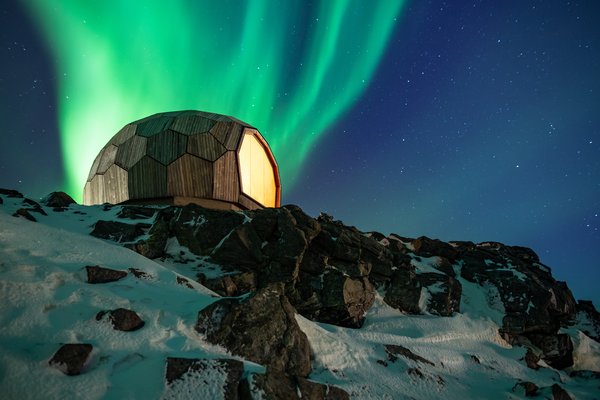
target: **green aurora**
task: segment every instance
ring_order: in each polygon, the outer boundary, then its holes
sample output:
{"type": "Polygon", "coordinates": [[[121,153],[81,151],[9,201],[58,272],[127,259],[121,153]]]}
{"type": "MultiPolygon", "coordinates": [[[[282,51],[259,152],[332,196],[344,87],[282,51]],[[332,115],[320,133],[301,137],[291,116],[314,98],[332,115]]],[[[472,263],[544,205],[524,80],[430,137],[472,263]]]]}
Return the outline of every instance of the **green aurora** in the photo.
{"type": "Polygon", "coordinates": [[[308,8],[304,1],[251,0],[247,1],[137,1],[25,0],[52,53],[58,80],[60,133],[66,179],[63,189],[79,200],[92,161],[103,146],[126,123],[159,112],[187,109],[196,109],[235,116],[258,127],[270,144],[279,164],[284,187],[292,185],[310,151],[314,150],[319,137],[358,100],[375,71],[402,10],[403,0],[383,0],[374,2],[323,0],[308,8]]]}

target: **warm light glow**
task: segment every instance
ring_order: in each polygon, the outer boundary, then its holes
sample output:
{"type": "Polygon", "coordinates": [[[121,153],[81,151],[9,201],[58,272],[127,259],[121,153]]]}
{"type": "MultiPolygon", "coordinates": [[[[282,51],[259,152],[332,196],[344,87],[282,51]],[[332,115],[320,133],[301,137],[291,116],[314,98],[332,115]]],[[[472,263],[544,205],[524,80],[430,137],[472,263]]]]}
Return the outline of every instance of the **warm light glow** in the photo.
{"type": "Polygon", "coordinates": [[[276,200],[276,185],[273,165],[272,165],[265,149],[255,134],[255,130],[246,129],[239,153],[239,158],[241,173],[242,191],[246,194],[266,207],[274,207],[276,200]]]}

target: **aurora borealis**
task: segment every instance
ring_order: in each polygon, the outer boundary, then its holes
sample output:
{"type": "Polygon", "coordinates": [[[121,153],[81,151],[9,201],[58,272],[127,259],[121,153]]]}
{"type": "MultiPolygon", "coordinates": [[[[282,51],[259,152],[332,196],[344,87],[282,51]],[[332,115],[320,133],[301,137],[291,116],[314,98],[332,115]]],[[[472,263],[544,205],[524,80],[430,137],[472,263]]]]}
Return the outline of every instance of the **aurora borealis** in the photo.
{"type": "Polygon", "coordinates": [[[588,1],[407,0],[403,2],[287,1],[211,2],[183,1],[164,2],[148,1],[144,9],[132,0],[98,2],[21,0],[0,5],[0,122],[0,187],[14,188],[35,199],[57,189],[80,197],[84,179],[99,148],[125,123],[155,112],[191,108],[230,114],[257,126],[271,144],[282,172],[282,204],[297,204],[313,217],[324,211],[359,229],[451,240],[494,241],[533,248],[557,279],[566,280],[577,298],[590,298],[600,307],[600,142],[600,2],[588,1]]]}
{"type": "Polygon", "coordinates": [[[82,2],[78,0],[55,2],[32,0],[26,1],[47,39],[59,71],[58,100],[61,141],[67,182],[64,188],[78,198],[88,173],[84,165],[90,165],[101,147],[126,123],[158,112],[186,109],[197,109],[235,116],[260,128],[280,162],[282,178],[291,185],[309,151],[319,136],[351,106],[355,103],[370,80],[401,11],[402,1],[386,1],[367,6],[359,1],[323,1],[308,9],[303,1],[154,1],[137,2],[132,1],[82,2]]]}

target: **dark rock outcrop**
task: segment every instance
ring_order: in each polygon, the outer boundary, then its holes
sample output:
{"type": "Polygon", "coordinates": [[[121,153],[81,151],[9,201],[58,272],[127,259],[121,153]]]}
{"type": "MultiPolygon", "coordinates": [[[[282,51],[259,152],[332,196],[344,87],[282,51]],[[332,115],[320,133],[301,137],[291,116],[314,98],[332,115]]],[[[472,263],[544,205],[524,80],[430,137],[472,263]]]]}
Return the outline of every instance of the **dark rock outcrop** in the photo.
{"type": "Polygon", "coordinates": [[[3,195],[7,196],[9,198],[23,198],[23,194],[22,194],[16,190],[1,188],[0,189],[0,194],[3,195]]]}
{"type": "Polygon", "coordinates": [[[49,361],[49,365],[50,365],[58,369],[66,375],[77,375],[81,374],[84,367],[93,348],[92,344],[80,343],[73,344],[66,344],[62,345],[49,361]]]}
{"type": "Polygon", "coordinates": [[[237,299],[229,298],[217,301],[199,312],[195,328],[199,333],[204,334],[209,342],[221,345],[236,355],[266,366],[277,371],[283,371],[294,376],[307,377],[311,370],[311,354],[308,340],[306,336],[300,329],[295,319],[295,311],[283,293],[283,284],[269,286],[258,291],[252,296],[246,299],[237,299]]]}
{"type": "Polygon", "coordinates": [[[166,364],[166,373],[165,378],[168,386],[173,384],[176,380],[183,379],[186,373],[196,379],[206,382],[216,373],[221,374],[225,376],[225,384],[221,387],[224,400],[238,400],[239,396],[238,387],[244,371],[243,362],[231,359],[196,359],[168,357],[166,364]]]}
{"type": "Polygon", "coordinates": [[[62,210],[72,204],[77,204],[69,195],[64,192],[58,191],[60,192],[53,192],[44,197],[41,202],[48,207],[52,207],[56,209],[62,210]]]}
{"type": "Polygon", "coordinates": [[[399,355],[410,360],[435,366],[436,365],[432,362],[414,353],[406,347],[398,345],[393,345],[387,344],[389,345],[384,345],[384,349],[388,356],[388,360],[391,362],[395,362],[399,355]]]}
{"type": "Polygon", "coordinates": [[[333,385],[327,385],[308,380],[301,377],[292,377],[280,371],[268,369],[266,374],[252,374],[241,383],[240,400],[256,400],[264,398],[270,399],[303,400],[348,400],[349,396],[347,392],[333,385]]]}
{"type": "Polygon", "coordinates": [[[117,215],[118,218],[129,219],[133,220],[138,219],[147,219],[152,217],[156,214],[156,210],[154,208],[138,206],[124,205],[120,210],[117,215]]]}
{"type": "Polygon", "coordinates": [[[108,318],[112,325],[115,330],[126,331],[134,331],[139,329],[143,327],[145,323],[139,316],[136,312],[127,309],[121,308],[112,310],[104,311],[99,312],[96,316],[96,320],[102,320],[105,315],[108,315],[108,318]]]}
{"type": "Polygon", "coordinates": [[[93,236],[104,239],[112,240],[120,243],[125,242],[132,242],[138,237],[144,234],[152,225],[142,223],[134,224],[129,224],[120,222],[99,220],[95,223],[94,228],[90,234],[93,236]]]}
{"type": "Polygon", "coordinates": [[[589,337],[595,341],[600,342],[600,313],[596,309],[591,301],[579,300],[576,307],[577,313],[575,320],[572,325],[579,329],[589,337]]]}
{"type": "Polygon", "coordinates": [[[86,266],[87,278],[87,282],[93,284],[105,283],[117,281],[127,276],[127,272],[98,266],[86,266]]]}
{"type": "Polygon", "coordinates": [[[30,213],[28,209],[24,208],[19,208],[14,212],[13,216],[18,217],[22,217],[32,222],[37,222],[37,219],[33,216],[30,213]]]}
{"type": "Polygon", "coordinates": [[[563,389],[560,385],[554,383],[551,387],[551,391],[553,398],[553,400],[572,400],[572,398],[568,393],[567,391],[563,389]]]}
{"type": "Polygon", "coordinates": [[[513,387],[512,392],[518,391],[522,391],[523,394],[527,397],[533,397],[537,396],[539,388],[537,385],[532,382],[526,381],[521,381],[523,382],[519,382],[513,387]]]}

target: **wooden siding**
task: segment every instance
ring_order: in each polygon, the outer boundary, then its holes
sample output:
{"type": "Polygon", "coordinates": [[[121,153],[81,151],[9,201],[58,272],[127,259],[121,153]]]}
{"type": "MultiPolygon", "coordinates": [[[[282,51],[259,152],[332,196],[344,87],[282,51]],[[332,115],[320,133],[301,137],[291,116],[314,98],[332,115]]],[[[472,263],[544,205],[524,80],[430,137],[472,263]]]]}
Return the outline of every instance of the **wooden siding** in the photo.
{"type": "Polygon", "coordinates": [[[88,182],[92,180],[92,179],[96,174],[98,167],[99,162],[100,164],[100,158],[101,160],[104,151],[104,147],[99,153],[95,159],[90,170],[87,180],[88,182]]]}
{"type": "Polygon", "coordinates": [[[167,167],[161,164],[149,156],[143,156],[139,162],[129,169],[128,174],[129,199],[142,198],[150,198],[154,197],[158,198],[167,196],[167,167]]]}
{"type": "Polygon", "coordinates": [[[197,115],[184,115],[176,118],[171,126],[171,129],[186,135],[190,135],[202,133],[207,132],[212,128],[216,121],[197,115]]]}
{"type": "Polygon", "coordinates": [[[117,146],[122,144],[131,138],[135,135],[137,125],[132,123],[128,124],[124,127],[115,135],[113,137],[109,142],[109,144],[113,144],[117,146]]]}
{"type": "Polygon", "coordinates": [[[239,180],[236,156],[234,151],[229,151],[214,162],[214,188],[213,197],[217,199],[234,202],[238,202],[239,192],[239,180]]]}
{"type": "Polygon", "coordinates": [[[185,153],[187,145],[187,141],[188,137],[174,131],[168,130],[148,138],[147,154],[164,165],[166,166],[185,153]]]}
{"type": "Polygon", "coordinates": [[[121,167],[127,170],[135,164],[146,154],[147,142],[147,138],[139,136],[135,136],[130,139],[118,147],[117,156],[116,154],[115,163],[121,167]]]}
{"type": "Polygon", "coordinates": [[[146,137],[150,137],[169,128],[173,121],[173,117],[161,115],[156,117],[137,124],[136,134],[142,136],[146,137]]]}
{"type": "Polygon", "coordinates": [[[189,154],[185,154],[174,162],[168,166],[168,179],[167,194],[171,196],[196,197],[211,197],[213,190],[213,174],[212,163],[189,154]]]}
{"type": "Polygon", "coordinates": [[[233,126],[233,123],[229,122],[219,121],[211,128],[210,132],[217,140],[223,144],[226,142],[229,133],[233,126]]]}
{"type": "Polygon", "coordinates": [[[226,149],[216,138],[209,133],[199,134],[191,136],[188,138],[187,152],[191,154],[212,162],[219,158],[219,157],[225,153],[226,149]]]}
{"type": "Polygon", "coordinates": [[[84,188],[84,204],[87,205],[102,204],[104,197],[104,175],[96,175],[91,181],[87,182],[84,188]]]}
{"type": "Polygon", "coordinates": [[[114,145],[110,144],[104,148],[103,153],[102,151],[102,156],[98,165],[96,173],[99,174],[103,174],[107,171],[110,166],[114,164],[118,147],[114,145]]]}
{"type": "Polygon", "coordinates": [[[106,172],[104,175],[104,180],[103,184],[104,188],[104,197],[101,201],[101,203],[106,203],[117,204],[125,201],[129,199],[128,184],[128,172],[118,166],[113,164],[106,172]]]}

